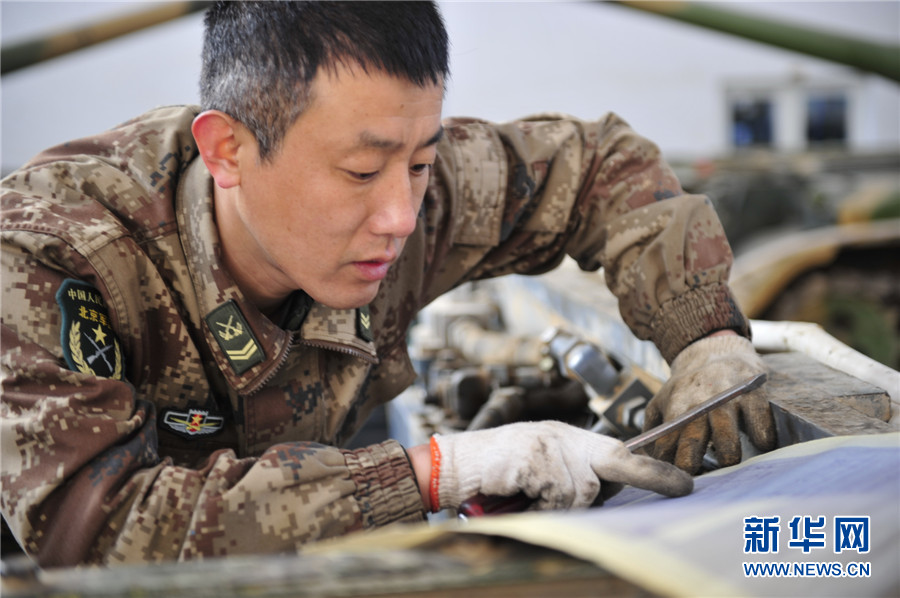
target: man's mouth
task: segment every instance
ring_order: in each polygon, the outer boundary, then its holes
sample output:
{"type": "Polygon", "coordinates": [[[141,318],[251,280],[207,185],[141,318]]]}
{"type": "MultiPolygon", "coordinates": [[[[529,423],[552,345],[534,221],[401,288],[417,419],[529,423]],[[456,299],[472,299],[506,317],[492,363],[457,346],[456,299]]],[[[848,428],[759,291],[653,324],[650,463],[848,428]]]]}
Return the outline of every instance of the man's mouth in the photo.
{"type": "Polygon", "coordinates": [[[361,277],[366,280],[372,282],[380,281],[385,278],[392,262],[380,260],[372,260],[368,261],[359,261],[353,263],[361,277]]]}

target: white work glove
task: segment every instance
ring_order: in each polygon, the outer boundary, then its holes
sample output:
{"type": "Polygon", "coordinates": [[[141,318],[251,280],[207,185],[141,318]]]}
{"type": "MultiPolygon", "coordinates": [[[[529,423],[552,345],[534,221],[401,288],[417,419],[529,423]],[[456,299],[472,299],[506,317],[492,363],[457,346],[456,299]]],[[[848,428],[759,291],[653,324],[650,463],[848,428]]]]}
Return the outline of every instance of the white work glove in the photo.
{"type": "MultiPolygon", "coordinates": [[[[748,339],[737,335],[721,335],[701,339],[682,350],[671,363],[671,376],[648,405],[645,414],[644,429],[650,429],[681,414],[718,393],[758,374],[768,370],[748,339]]],[[[656,441],[649,453],[659,459],[670,462],[690,473],[695,473],[700,469],[709,441],[713,444],[719,464],[725,466],[741,462],[741,450],[739,432],[739,417],[753,444],[762,451],[772,450],[776,441],[775,429],[765,385],[727,403],[684,427],[656,441]]]]}
{"type": "Polygon", "coordinates": [[[591,505],[601,491],[601,478],[605,486],[603,496],[609,497],[625,483],[670,496],[684,496],[693,490],[693,480],[689,475],[669,464],[644,456],[632,454],[621,441],[556,421],[542,421],[510,424],[495,428],[443,436],[435,435],[432,441],[432,510],[456,507],[479,493],[488,496],[512,496],[522,492],[535,501],[529,509],[553,509],[586,507],[591,505]]]}

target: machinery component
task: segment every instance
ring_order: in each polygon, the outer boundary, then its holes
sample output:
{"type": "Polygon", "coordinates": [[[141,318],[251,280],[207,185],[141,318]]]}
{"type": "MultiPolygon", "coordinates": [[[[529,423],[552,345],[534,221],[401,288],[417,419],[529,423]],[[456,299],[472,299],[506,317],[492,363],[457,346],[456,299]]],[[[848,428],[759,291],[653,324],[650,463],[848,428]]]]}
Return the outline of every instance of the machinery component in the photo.
{"type": "Polygon", "coordinates": [[[552,419],[566,420],[579,425],[578,418],[588,419],[587,410],[588,399],[581,384],[576,381],[564,380],[551,386],[536,387],[528,389],[518,386],[502,387],[495,389],[473,418],[466,429],[471,431],[499,426],[528,418],[533,420],[552,419]]]}
{"type": "Polygon", "coordinates": [[[495,427],[518,420],[526,406],[525,391],[520,387],[506,387],[495,390],[487,401],[477,413],[466,429],[470,431],[495,427]]]}
{"type": "Polygon", "coordinates": [[[538,419],[550,417],[566,420],[588,419],[588,398],[582,386],[559,376],[555,370],[547,370],[533,366],[514,367],[498,365],[477,367],[469,365],[460,365],[455,368],[446,366],[452,362],[436,363],[429,374],[428,401],[441,407],[447,419],[458,429],[470,428],[472,420],[479,417],[478,429],[514,422],[522,418],[538,419]],[[494,423],[486,425],[489,420],[494,423]]]}
{"type": "Polygon", "coordinates": [[[623,438],[627,438],[639,433],[642,427],[644,410],[653,393],[633,372],[610,358],[597,346],[579,337],[556,328],[551,328],[542,336],[549,357],[553,359],[561,375],[580,382],[591,397],[590,409],[600,418],[591,431],[623,438]]]}
{"type": "Polygon", "coordinates": [[[430,395],[436,399],[446,412],[453,414],[461,420],[466,421],[470,420],[489,397],[492,384],[489,372],[483,368],[465,367],[457,370],[451,370],[442,375],[435,376],[435,385],[430,390],[430,395]]]}
{"type": "Polygon", "coordinates": [[[620,383],[608,407],[602,412],[602,416],[592,429],[595,433],[603,433],[621,438],[629,438],[639,433],[643,427],[644,411],[653,394],[639,378],[633,375],[627,376],[623,374],[624,381],[620,383]]]}
{"type": "Polygon", "coordinates": [[[556,328],[551,328],[544,336],[548,354],[555,360],[562,375],[581,382],[592,396],[609,397],[619,381],[619,370],[598,347],[576,336],[556,328]]]}
{"type": "Polygon", "coordinates": [[[598,348],[573,335],[552,328],[544,335],[511,335],[504,330],[497,305],[474,289],[468,293],[440,299],[429,308],[411,334],[410,352],[426,392],[426,403],[441,408],[440,428],[456,430],[492,427],[525,419],[557,419],[583,427],[589,427],[596,418],[597,409],[588,409],[589,395],[606,401],[618,382],[618,371],[598,348]]]}
{"type": "Polygon", "coordinates": [[[481,429],[528,419],[558,419],[605,434],[627,439],[640,432],[644,408],[653,394],[631,368],[626,368],[582,337],[557,327],[550,327],[541,335],[512,335],[505,331],[498,305],[477,289],[467,289],[468,293],[440,299],[431,305],[411,334],[410,352],[427,394],[426,402],[442,409],[441,426],[452,430],[481,429]]]}
{"type": "Polygon", "coordinates": [[[447,324],[447,339],[448,345],[458,350],[465,359],[477,363],[490,364],[535,365],[541,360],[543,343],[538,339],[531,337],[515,337],[503,332],[486,329],[483,322],[467,317],[460,317],[447,324]]]}

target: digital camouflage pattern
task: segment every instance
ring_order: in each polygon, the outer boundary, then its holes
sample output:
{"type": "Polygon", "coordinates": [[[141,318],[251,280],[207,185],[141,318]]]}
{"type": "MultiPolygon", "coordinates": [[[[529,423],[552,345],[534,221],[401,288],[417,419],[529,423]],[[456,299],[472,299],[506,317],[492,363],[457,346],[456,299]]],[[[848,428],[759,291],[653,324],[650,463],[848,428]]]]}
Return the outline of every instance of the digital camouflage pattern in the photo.
{"type": "Polygon", "coordinates": [[[622,315],[639,337],[652,339],[670,361],[687,344],[717,328],[748,329],[726,285],[732,255],[708,199],[684,194],[655,146],[636,135],[614,115],[592,123],[551,115],[502,125],[470,120],[448,120],[416,231],[371,304],[360,310],[331,310],[298,291],[277,315],[269,319],[249,304],[223,267],[212,209],[212,183],[189,132],[196,107],[156,109],[109,132],[49,149],[3,181],[2,216],[2,513],[22,545],[42,566],[144,562],[295,550],[304,543],[395,522],[424,520],[421,498],[404,449],[394,440],[352,451],[341,449],[376,406],[393,398],[415,379],[405,346],[406,331],[420,307],[464,281],[513,273],[538,273],[553,268],[569,253],[587,270],[603,267],[608,284],[620,299],[622,315]],[[96,322],[85,304],[90,298],[96,305],[96,322]],[[83,299],[59,289],[85,290],[83,299]],[[123,360],[117,378],[115,356],[123,360]],[[109,328],[98,327],[101,313],[109,328]]]}

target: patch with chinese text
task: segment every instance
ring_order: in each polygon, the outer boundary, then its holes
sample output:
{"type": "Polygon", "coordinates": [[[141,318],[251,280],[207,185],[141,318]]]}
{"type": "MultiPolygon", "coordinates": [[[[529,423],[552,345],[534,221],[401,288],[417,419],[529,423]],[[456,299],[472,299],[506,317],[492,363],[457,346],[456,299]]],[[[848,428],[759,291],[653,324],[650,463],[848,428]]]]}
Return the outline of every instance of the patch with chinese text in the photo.
{"type": "Polygon", "coordinates": [[[64,357],[69,368],[82,373],[118,380],[124,379],[124,360],[120,343],[111,326],[108,310],[99,291],[93,286],[74,279],[66,279],[56,294],[56,299],[61,311],[62,319],[61,344],[64,357]]]}

